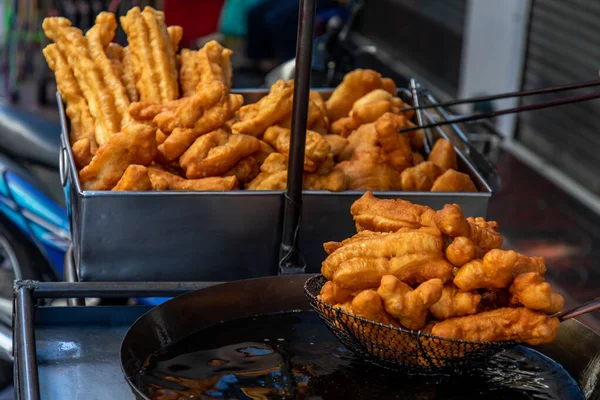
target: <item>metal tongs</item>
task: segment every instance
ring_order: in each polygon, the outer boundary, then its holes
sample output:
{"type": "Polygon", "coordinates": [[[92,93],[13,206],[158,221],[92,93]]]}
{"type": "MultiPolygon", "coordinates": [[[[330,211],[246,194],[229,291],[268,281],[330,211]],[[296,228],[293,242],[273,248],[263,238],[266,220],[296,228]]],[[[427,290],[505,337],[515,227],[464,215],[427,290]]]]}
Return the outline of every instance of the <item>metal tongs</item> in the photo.
{"type": "Polygon", "coordinates": [[[404,108],[399,111],[416,111],[417,126],[400,130],[400,133],[421,129],[424,131],[425,140],[424,147],[428,155],[434,143],[434,139],[431,129],[436,127],[442,136],[450,140],[458,151],[473,164],[494,192],[499,191],[501,186],[500,178],[494,166],[474,147],[458,124],[492,118],[499,116],[553,107],[561,105],[586,101],[600,98],[600,93],[596,93],[572,96],[531,105],[526,105],[497,111],[483,112],[465,116],[455,116],[448,114],[446,107],[462,104],[470,104],[514,97],[522,97],[542,94],[553,93],[590,87],[599,86],[600,80],[587,81],[554,87],[506,93],[455,100],[439,103],[431,93],[421,88],[418,82],[413,77],[409,86],[413,103],[412,107],[404,108]],[[427,111],[429,121],[425,122],[423,116],[423,110],[434,110],[440,118],[436,119],[427,111]],[[445,130],[441,128],[448,125],[452,126],[452,130],[445,130]]]}

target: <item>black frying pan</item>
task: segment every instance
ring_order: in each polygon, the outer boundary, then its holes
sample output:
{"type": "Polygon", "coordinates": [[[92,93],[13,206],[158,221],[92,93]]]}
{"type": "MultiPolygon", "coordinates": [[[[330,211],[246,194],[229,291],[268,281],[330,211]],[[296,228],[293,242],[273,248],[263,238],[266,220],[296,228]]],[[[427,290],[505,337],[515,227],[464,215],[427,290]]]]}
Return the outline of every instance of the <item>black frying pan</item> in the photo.
{"type": "MultiPolygon", "coordinates": [[[[121,347],[121,359],[123,371],[137,398],[146,400],[148,377],[140,378],[140,372],[149,356],[168,346],[177,351],[186,346],[198,346],[206,349],[225,348],[230,344],[249,341],[256,344],[246,346],[260,350],[269,346],[281,345],[276,363],[281,367],[271,384],[284,388],[295,379],[296,385],[301,378],[318,370],[327,372],[326,376],[310,378],[311,396],[298,398],[314,399],[321,398],[384,398],[393,394],[402,398],[437,399],[472,398],[464,391],[466,387],[472,388],[474,393],[486,389],[476,387],[486,379],[466,381],[455,377],[448,381],[440,380],[434,384],[383,370],[352,358],[351,353],[343,348],[312,312],[303,292],[303,286],[310,275],[295,275],[263,278],[222,284],[179,296],[156,307],[138,319],[127,332],[121,347]],[[313,366],[307,370],[285,367],[292,356],[310,359],[313,366]],[[275,313],[306,310],[288,317],[275,313]],[[194,333],[194,340],[180,341],[194,333]],[[286,347],[285,341],[298,343],[286,347]]],[[[586,399],[600,399],[600,336],[574,319],[562,323],[555,342],[536,348],[542,353],[560,363],[579,385],[586,399]]],[[[176,359],[163,362],[176,375],[186,376],[185,367],[176,359]]],[[[271,398],[288,398],[271,394],[263,397],[259,394],[241,392],[228,398],[248,399],[271,398]]],[[[195,355],[197,362],[213,363],[212,358],[219,359],[218,352],[203,352],[201,356],[195,355]]],[[[525,399],[501,388],[494,392],[498,398],[525,399]]],[[[242,351],[239,366],[249,362],[242,351]]],[[[527,349],[517,348],[517,352],[531,352],[527,349]]],[[[567,398],[564,393],[559,398],[567,398]]]]}

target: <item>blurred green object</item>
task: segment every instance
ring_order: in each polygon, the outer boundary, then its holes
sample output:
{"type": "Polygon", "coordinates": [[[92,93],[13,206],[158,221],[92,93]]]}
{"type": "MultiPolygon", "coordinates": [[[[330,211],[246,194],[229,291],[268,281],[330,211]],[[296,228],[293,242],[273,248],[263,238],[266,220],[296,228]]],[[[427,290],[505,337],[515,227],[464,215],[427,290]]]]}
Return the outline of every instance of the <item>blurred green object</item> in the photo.
{"type": "Polygon", "coordinates": [[[248,11],[252,8],[264,2],[266,0],[226,0],[225,4],[222,11],[219,26],[219,32],[226,36],[242,37],[247,35],[247,23],[248,11]]]}

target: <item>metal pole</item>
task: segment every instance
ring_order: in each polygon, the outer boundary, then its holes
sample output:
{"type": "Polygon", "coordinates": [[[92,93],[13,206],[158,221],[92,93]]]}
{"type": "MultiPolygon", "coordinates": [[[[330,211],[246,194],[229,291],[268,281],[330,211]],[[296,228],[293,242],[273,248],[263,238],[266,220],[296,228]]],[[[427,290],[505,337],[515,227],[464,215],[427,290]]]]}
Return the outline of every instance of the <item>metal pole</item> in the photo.
{"type": "MultiPolygon", "coordinates": [[[[65,254],[64,271],[64,278],[65,282],[78,282],[77,273],[75,266],[72,253],[72,245],[70,245],[65,254]]],[[[67,306],[85,306],[85,301],[81,298],[67,298],[67,306]]]]}
{"type": "MultiPolygon", "coordinates": [[[[174,296],[212,286],[219,284],[221,282],[30,282],[35,288],[33,295],[37,298],[67,298],[75,296],[85,298],[95,297],[104,298],[141,297],[165,297],[174,296]]],[[[23,282],[17,282],[17,285],[23,285],[23,282]]]]}
{"type": "Polygon", "coordinates": [[[35,335],[33,325],[33,308],[32,289],[25,287],[19,287],[17,291],[17,299],[16,304],[17,310],[15,320],[15,328],[18,333],[16,346],[20,361],[18,370],[19,386],[19,398],[23,400],[40,400],[38,369],[36,354],[36,350],[35,335]]]}
{"type": "Polygon", "coordinates": [[[287,191],[285,195],[284,216],[281,247],[280,248],[280,275],[301,273],[305,271],[306,264],[298,251],[297,245],[298,235],[302,212],[302,183],[306,136],[308,106],[310,90],[310,81],[312,58],[314,23],[316,0],[300,0],[296,55],[294,95],[293,104],[291,138],[288,169],[287,191]]]}

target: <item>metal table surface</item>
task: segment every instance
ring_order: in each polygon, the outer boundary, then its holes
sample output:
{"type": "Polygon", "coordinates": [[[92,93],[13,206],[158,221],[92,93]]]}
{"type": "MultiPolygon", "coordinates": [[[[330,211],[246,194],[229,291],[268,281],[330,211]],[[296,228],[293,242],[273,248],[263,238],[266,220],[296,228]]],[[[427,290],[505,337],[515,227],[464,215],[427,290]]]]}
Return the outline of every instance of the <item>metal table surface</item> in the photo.
{"type": "Polygon", "coordinates": [[[122,339],[130,325],[140,316],[152,307],[143,306],[102,307],[57,307],[36,309],[35,328],[41,399],[48,400],[82,399],[95,400],[135,399],[121,371],[119,351],[122,339]]]}

